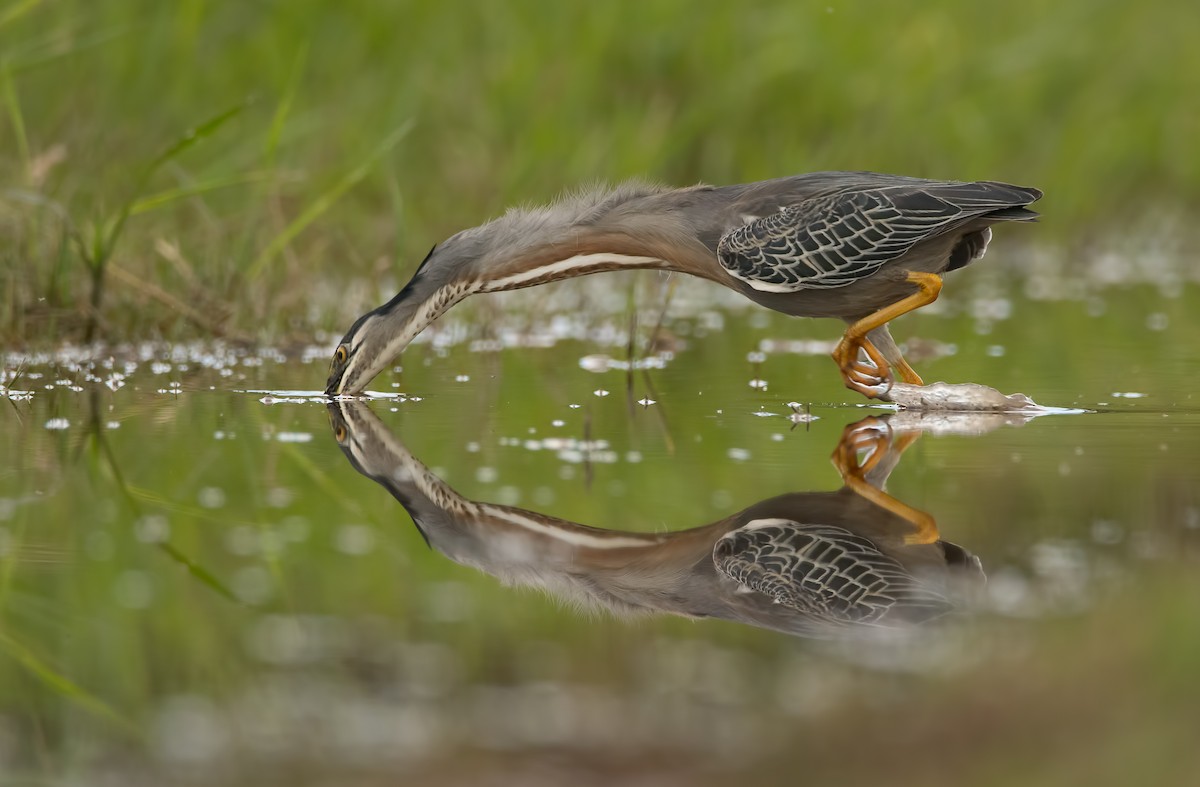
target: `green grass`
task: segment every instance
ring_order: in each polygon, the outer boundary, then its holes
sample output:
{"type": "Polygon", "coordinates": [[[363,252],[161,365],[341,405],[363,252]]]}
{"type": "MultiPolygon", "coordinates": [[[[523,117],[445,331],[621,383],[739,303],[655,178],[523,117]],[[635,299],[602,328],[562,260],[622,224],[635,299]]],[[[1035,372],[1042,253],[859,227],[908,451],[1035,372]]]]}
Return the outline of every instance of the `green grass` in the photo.
{"type": "Polygon", "coordinates": [[[413,268],[429,245],[516,202],[545,200],[578,183],[642,176],[675,183],[744,181],[816,169],[872,169],[938,177],[1004,179],[1044,187],[1046,219],[1035,237],[1066,243],[1135,226],[1153,232],[1160,214],[1177,215],[1200,203],[1200,115],[1193,106],[1200,83],[1200,18],[1174,0],[996,4],[921,4],[654,2],[492,4],[297,0],[270,4],[137,0],[105,2],[7,0],[0,13],[0,339],[22,343],[84,338],[179,337],[223,333],[259,341],[309,337],[317,330],[336,331],[413,268]],[[147,164],[189,128],[251,98],[254,103],[221,128],[147,173],[147,164]],[[132,205],[118,244],[76,244],[73,234],[94,225],[100,239],[132,205]],[[98,310],[89,306],[101,280],[109,284],[98,310]]]}

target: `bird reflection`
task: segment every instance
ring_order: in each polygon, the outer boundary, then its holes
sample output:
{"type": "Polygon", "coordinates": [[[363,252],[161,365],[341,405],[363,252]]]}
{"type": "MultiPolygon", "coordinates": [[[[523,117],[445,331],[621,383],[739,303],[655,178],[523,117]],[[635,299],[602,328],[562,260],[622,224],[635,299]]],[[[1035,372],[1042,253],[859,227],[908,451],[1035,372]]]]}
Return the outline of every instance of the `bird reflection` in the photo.
{"type": "Polygon", "coordinates": [[[953,611],[965,593],[984,579],[978,559],[962,547],[940,539],[934,519],[884,492],[885,481],[919,432],[896,433],[886,419],[869,417],[847,427],[831,459],[845,482],[837,491],[789,493],[764,500],[711,524],[670,533],[645,533],[597,528],[523,509],[466,499],[434,474],[361,401],[339,400],[328,404],[334,436],[354,468],[386,489],[404,506],[429,545],[453,561],[489,573],[509,585],[537,587],[568,603],[625,614],[664,612],[693,618],[716,617],[801,636],[826,637],[863,627],[887,627],[925,623],[953,611]]]}

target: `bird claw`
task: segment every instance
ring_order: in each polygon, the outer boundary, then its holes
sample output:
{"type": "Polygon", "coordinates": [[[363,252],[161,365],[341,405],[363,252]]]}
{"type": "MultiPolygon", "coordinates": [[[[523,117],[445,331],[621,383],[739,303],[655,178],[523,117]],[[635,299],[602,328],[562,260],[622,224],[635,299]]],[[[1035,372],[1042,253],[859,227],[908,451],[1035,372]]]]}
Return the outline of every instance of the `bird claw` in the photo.
{"type": "Polygon", "coordinates": [[[884,420],[872,416],[847,427],[838,446],[839,454],[836,463],[845,475],[861,477],[874,468],[888,451],[892,443],[893,433],[891,426],[884,420]]]}
{"type": "Polygon", "coordinates": [[[893,382],[890,368],[880,352],[865,338],[856,339],[844,336],[835,349],[832,354],[842,373],[846,387],[870,398],[877,398],[889,391],[893,382]]]}

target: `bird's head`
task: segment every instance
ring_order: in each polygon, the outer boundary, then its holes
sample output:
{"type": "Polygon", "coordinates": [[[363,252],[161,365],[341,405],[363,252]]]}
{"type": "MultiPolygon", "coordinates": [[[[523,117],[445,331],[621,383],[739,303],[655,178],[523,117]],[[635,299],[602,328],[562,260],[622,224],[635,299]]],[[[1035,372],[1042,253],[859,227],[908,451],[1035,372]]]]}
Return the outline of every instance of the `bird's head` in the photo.
{"type": "Polygon", "coordinates": [[[449,277],[435,259],[432,249],[408,284],[388,302],[358,318],[334,350],[325,392],[329,396],[358,394],[401,353],[416,335],[453,302],[468,292],[449,277]]]}
{"type": "Polygon", "coordinates": [[[325,393],[329,395],[354,394],[363,390],[403,348],[398,346],[393,352],[388,346],[389,339],[393,337],[392,326],[403,325],[404,319],[396,314],[390,303],[365,314],[356,321],[338,344],[333,354],[325,393]]]}

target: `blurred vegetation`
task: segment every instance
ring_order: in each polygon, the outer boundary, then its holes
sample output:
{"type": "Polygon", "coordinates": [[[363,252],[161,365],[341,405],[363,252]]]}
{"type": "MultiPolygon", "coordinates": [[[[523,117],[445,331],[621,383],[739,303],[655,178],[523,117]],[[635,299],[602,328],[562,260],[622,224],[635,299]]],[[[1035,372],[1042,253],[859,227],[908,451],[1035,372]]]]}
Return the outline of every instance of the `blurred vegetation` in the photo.
{"type": "Polygon", "coordinates": [[[136,0],[6,0],[0,6],[0,338],[22,343],[95,335],[111,339],[223,335],[254,340],[309,338],[319,329],[339,333],[351,317],[390,294],[433,242],[519,202],[548,200],[565,187],[637,176],[675,183],[744,181],[818,169],[869,169],[957,179],[994,178],[1040,186],[1048,193],[1037,238],[1068,243],[1155,223],[1200,205],[1200,47],[1200,17],[1179,1],[1066,0],[1057,3],[967,4],[636,2],[447,3],[297,0],[269,3],[136,0]],[[248,102],[235,118],[179,147],[183,133],[248,102]]]}

